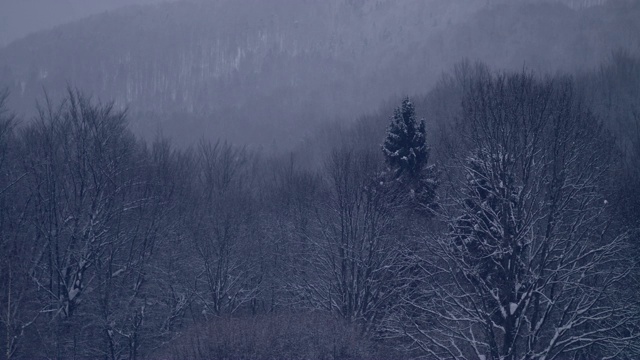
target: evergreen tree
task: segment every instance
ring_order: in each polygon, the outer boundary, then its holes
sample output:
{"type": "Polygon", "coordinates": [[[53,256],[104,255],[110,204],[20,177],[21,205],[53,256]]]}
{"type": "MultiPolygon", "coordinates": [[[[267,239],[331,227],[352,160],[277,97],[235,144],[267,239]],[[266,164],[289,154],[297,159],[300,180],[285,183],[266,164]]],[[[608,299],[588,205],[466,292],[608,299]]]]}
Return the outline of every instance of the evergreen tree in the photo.
{"type": "Polygon", "coordinates": [[[403,100],[401,107],[395,109],[390,125],[388,129],[387,136],[382,147],[387,163],[393,171],[396,179],[405,174],[416,179],[427,164],[430,149],[426,145],[424,120],[417,121],[415,113],[415,109],[408,97],[403,100]]]}
{"type": "Polygon", "coordinates": [[[388,128],[387,135],[382,147],[386,162],[389,167],[388,175],[407,191],[412,200],[416,201],[421,209],[431,207],[434,198],[437,185],[434,175],[435,170],[433,166],[427,166],[430,150],[426,143],[425,119],[417,120],[413,103],[406,97],[403,101],[401,106],[395,109],[388,128]]]}

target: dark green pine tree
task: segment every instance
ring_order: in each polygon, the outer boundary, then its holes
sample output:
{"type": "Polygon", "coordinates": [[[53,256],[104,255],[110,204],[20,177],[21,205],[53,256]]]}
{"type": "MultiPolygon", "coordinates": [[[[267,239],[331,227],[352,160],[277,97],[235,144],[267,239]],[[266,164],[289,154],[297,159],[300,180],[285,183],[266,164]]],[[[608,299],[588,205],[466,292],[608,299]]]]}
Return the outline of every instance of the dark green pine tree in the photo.
{"type": "Polygon", "coordinates": [[[407,176],[414,179],[418,179],[428,160],[429,154],[429,149],[426,144],[424,120],[417,121],[415,113],[415,109],[409,98],[405,98],[402,103],[401,107],[395,109],[382,149],[388,165],[393,172],[396,179],[402,176],[407,176]]]}
{"type": "Polygon", "coordinates": [[[389,170],[388,174],[396,184],[407,192],[420,209],[428,209],[432,207],[437,183],[435,176],[435,170],[433,166],[427,166],[430,150],[426,143],[426,133],[424,120],[417,120],[414,106],[407,96],[400,107],[395,109],[388,130],[387,135],[382,147],[389,170]]]}

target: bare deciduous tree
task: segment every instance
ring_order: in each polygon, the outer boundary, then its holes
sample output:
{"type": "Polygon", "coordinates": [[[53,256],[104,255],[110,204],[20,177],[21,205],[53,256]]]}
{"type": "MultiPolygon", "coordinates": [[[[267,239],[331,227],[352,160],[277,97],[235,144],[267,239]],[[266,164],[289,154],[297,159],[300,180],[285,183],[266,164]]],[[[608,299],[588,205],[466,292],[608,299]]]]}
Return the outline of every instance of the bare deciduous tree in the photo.
{"type": "Polygon", "coordinates": [[[300,255],[306,264],[299,270],[299,278],[296,284],[298,294],[315,307],[335,312],[348,321],[361,323],[368,331],[393,308],[398,295],[403,289],[397,278],[403,268],[401,233],[395,222],[401,212],[397,198],[386,193],[384,185],[376,182],[380,166],[379,158],[372,153],[359,153],[348,150],[334,151],[326,165],[326,187],[323,193],[321,205],[318,209],[314,232],[305,239],[307,243],[306,252],[300,255]]]}
{"type": "Polygon", "coordinates": [[[94,350],[96,339],[109,338],[112,309],[109,304],[112,294],[110,288],[114,276],[120,272],[119,253],[129,240],[129,229],[123,226],[127,217],[141,202],[135,195],[136,179],[133,175],[135,140],[127,130],[124,113],[115,111],[111,104],[95,105],[77,91],[70,90],[65,101],[56,108],[51,104],[41,110],[36,123],[26,128],[22,135],[24,151],[23,165],[30,194],[29,224],[25,228],[32,250],[29,275],[37,289],[38,303],[43,306],[40,311],[47,314],[54,339],[41,338],[47,353],[59,357],[78,355],[95,355],[94,351],[109,353],[108,349],[94,350]],[[81,306],[88,310],[76,316],[76,312],[81,306]],[[96,331],[100,336],[86,336],[96,331]]]}
{"type": "Polygon", "coordinates": [[[540,80],[528,74],[496,75],[486,74],[469,83],[464,99],[459,133],[464,140],[451,171],[457,172],[460,180],[453,182],[442,216],[449,225],[449,233],[431,238],[426,246],[429,253],[422,264],[422,297],[407,300],[407,311],[416,316],[406,317],[400,329],[425,353],[440,358],[520,359],[548,359],[572,357],[615,357],[621,354],[637,354],[638,349],[633,347],[637,338],[637,312],[621,290],[628,278],[633,264],[625,254],[625,235],[612,228],[608,203],[603,191],[612,161],[612,143],[596,120],[575,95],[571,79],[540,80]]]}
{"type": "Polygon", "coordinates": [[[225,143],[201,143],[198,155],[198,171],[196,188],[201,197],[198,202],[193,225],[191,229],[195,247],[198,255],[199,269],[198,277],[206,289],[199,298],[203,305],[205,313],[216,315],[235,312],[240,306],[252,300],[260,290],[261,274],[257,255],[260,249],[254,245],[251,230],[253,201],[251,191],[250,154],[225,143]]]}
{"type": "Polygon", "coordinates": [[[32,325],[35,319],[27,309],[30,305],[29,298],[32,294],[31,289],[24,284],[28,282],[28,271],[29,267],[22,259],[31,251],[20,228],[25,223],[25,210],[28,206],[28,201],[24,195],[24,188],[23,184],[26,173],[17,165],[18,151],[15,127],[17,123],[15,116],[7,109],[6,104],[9,95],[8,91],[0,91],[0,252],[3,256],[0,260],[0,302],[2,305],[0,311],[0,341],[1,358],[12,359],[23,342],[25,329],[32,325]]]}

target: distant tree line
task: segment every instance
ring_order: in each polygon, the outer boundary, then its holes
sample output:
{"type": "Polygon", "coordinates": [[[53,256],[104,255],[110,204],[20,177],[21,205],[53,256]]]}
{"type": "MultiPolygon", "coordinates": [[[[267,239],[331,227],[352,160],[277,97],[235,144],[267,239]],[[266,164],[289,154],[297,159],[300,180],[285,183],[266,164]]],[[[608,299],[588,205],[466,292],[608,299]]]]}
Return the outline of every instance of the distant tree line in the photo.
{"type": "Polygon", "coordinates": [[[391,115],[360,120],[348,129],[330,131],[324,149],[311,156],[308,148],[274,156],[222,142],[201,141],[186,149],[173,148],[168,138],[148,143],[135,137],[127,127],[127,114],[71,88],[63,102],[40,104],[35,120],[19,122],[4,104],[9,93],[0,96],[0,331],[2,358],[94,358],[117,359],[156,358],[401,358],[486,359],[637,358],[640,354],[640,288],[638,282],[639,127],[640,59],[620,52],[597,71],[569,76],[541,76],[527,72],[495,72],[480,64],[461,63],[424,98],[404,99],[391,115]],[[428,121],[417,118],[422,107],[428,121]]]}

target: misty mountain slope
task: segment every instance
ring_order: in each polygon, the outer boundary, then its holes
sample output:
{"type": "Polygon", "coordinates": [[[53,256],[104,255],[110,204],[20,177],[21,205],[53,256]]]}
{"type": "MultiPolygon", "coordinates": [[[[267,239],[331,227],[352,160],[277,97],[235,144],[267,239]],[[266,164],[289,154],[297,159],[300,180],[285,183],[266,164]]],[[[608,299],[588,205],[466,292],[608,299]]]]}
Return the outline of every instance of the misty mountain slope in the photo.
{"type": "Polygon", "coordinates": [[[622,47],[635,51],[640,48],[640,10],[638,4],[619,2],[576,10],[561,4],[498,4],[484,7],[481,2],[466,0],[455,1],[433,0],[429,1],[353,0],[311,1],[287,0],[265,1],[221,1],[184,2],[132,7],[99,15],[29,36],[0,50],[0,86],[10,87],[12,108],[29,115],[36,98],[42,98],[43,87],[56,100],[69,83],[102,100],[113,99],[120,108],[128,105],[135,131],[146,134],[161,130],[181,141],[190,141],[201,136],[212,138],[221,137],[244,143],[291,145],[317,124],[329,120],[352,118],[371,110],[390,97],[427,91],[441,72],[464,57],[480,60],[497,67],[520,68],[524,65],[546,71],[593,66],[614,49],[622,47]]]}

